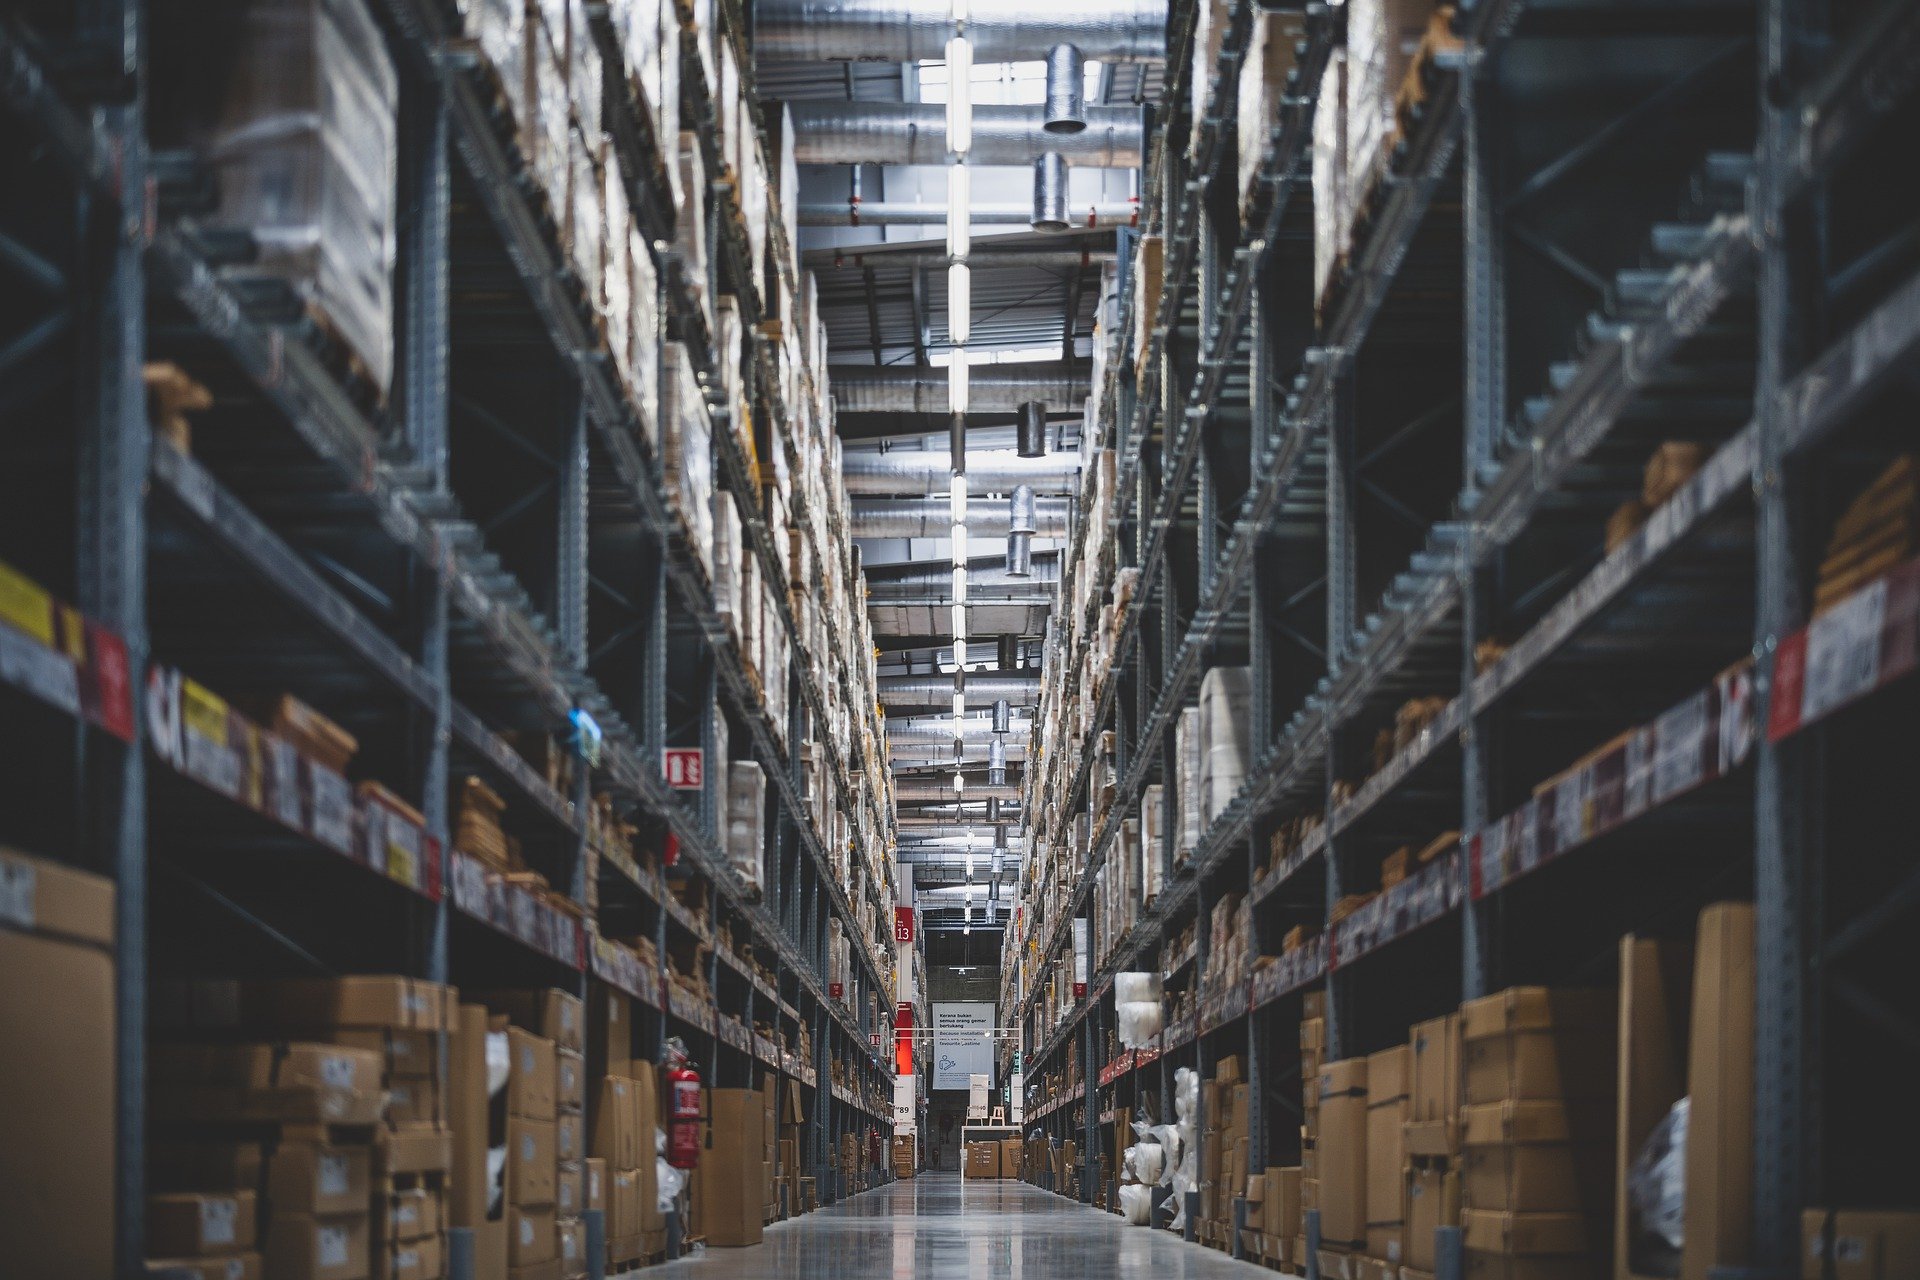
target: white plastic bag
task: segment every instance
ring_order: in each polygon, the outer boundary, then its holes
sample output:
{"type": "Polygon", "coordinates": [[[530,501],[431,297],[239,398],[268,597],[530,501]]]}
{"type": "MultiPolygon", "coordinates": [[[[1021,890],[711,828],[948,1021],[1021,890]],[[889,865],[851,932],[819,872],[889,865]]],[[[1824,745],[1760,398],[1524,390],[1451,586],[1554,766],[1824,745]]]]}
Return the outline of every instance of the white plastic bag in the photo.
{"type": "Polygon", "coordinates": [[[1159,973],[1139,972],[1125,972],[1114,975],[1114,989],[1116,1004],[1125,1004],[1149,1002],[1159,1004],[1163,994],[1163,978],[1159,973]]]}
{"type": "Polygon", "coordinates": [[[1645,1259],[1649,1267],[1660,1265],[1660,1256],[1670,1250],[1676,1255],[1684,1243],[1686,1141],[1690,1108],[1688,1097],[1679,1099],[1644,1142],[1627,1174],[1630,1221],[1630,1245],[1635,1259],[1645,1259]]]}
{"type": "Polygon", "coordinates": [[[1116,1004],[1117,1036],[1122,1046],[1131,1049],[1146,1047],[1161,1032],[1164,1022],[1162,1004],[1157,999],[1149,1001],[1127,1001],[1116,1004]]]}
{"type": "Polygon", "coordinates": [[[1145,1226],[1150,1224],[1151,1202],[1152,1192],[1150,1187],[1142,1185],[1123,1185],[1119,1190],[1119,1197],[1124,1218],[1129,1224],[1145,1226]]]}
{"type": "Polygon", "coordinates": [[[663,1213],[672,1212],[676,1198],[685,1185],[686,1177],[684,1172],[672,1166],[663,1158],[656,1157],[656,1172],[658,1193],[657,1200],[659,1211],[663,1213]]]}

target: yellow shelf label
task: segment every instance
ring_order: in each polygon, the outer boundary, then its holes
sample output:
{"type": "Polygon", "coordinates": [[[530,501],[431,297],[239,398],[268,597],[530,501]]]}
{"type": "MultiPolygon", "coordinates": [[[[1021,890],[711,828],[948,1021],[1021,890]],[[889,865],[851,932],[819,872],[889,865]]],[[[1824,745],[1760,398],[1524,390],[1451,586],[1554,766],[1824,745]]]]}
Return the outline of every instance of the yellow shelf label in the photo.
{"type": "Polygon", "coordinates": [[[53,646],[53,598],[35,582],[0,561],[0,618],[47,647],[53,646]]]}

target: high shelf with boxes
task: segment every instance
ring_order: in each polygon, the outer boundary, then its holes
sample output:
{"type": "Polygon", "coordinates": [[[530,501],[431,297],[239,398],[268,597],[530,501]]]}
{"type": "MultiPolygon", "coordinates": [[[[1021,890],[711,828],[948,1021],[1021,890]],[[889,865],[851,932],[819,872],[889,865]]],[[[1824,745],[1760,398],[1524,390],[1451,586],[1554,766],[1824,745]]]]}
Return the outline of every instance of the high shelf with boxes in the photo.
{"type": "Polygon", "coordinates": [[[1103,310],[1087,435],[1098,441],[1049,645],[1028,805],[1043,817],[1003,958],[1003,983],[1023,1022],[1032,1110],[1055,1149],[1076,1151],[1073,1194],[1121,1208],[1113,1180],[1137,1119],[1174,1124],[1182,1068],[1201,1084],[1186,1228],[1197,1238],[1319,1275],[1434,1272],[1431,1224],[1464,1223],[1468,1261],[1486,1274],[1576,1274],[1574,1264],[1658,1273],[1651,1227],[1626,1214],[1628,1168],[1691,1096],[1684,1274],[1749,1262],[1789,1269],[1871,1222],[1855,1206],[1920,1207],[1877,1114],[1908,1111],[1875,1081],[1911,1052],[1912,1000],[1889,991],[1917,868],[1868,830],[1906,832],[1888,770],[1913,763],[1913,736],[1894,727],[1912,695],[1913,363],[1917,342],[1911,198],[1877,186],[1916,110],[1912,6],[1863,3],[1816,18],[1796,3],[1636,5],[1206,6],[1177,39],[1144,231],[1121,236],[1115,304],[1103,310]],[[1502,1082],[1472,1069],[1569,1035],[1618,1070],[1602,1081],[1502,1082]],[[1143,1040],[1124,1043],[1114,976],[1158,971],[1164,994],[1143,1040]],[[1465,1027],[1466,1082],[1424,1097],[1422,1053],[1465,1027]],[[1246,1117],[1214,1115],[1226,1073],[1248,1080],[1246,1117]]]}
{"type": "MultiPolygon", "coordinates": [[[[714,1088],[792,1090],[792,1119],[766,1129],[786,1212],[885,1175],[870,1138],[886,1122],[890,1067],[872,1040],[892,1009],[886,788],[870,674],[839,654],[869,652],[842,521],[792,517],[841,502],[815,463],[833,438],[800,315],[783,400],[763,341],[738,326],[719,344],[694,298],[676,226],[725,219],[678,188],[680,136],[659,86],[693,76],[720,33],[657,12],[650,53],[636,7],[234,0],[214,25],[158,0],[128,0],[92,24],[56,5],[24,5],[0,19],[10,175],[0,217],[31,299],[73,297],[83,323],[48,312],[0,377],[8,404],[69,426],[9,447],[0,571],[8,815],[6,938],[61,935],[113,954],[83,1075],[89,1113],[117,1126],[118,1172],[85,1171],[86,1243],[136,1273],[150,1235],[145,1186],[185,1194],[207,1168],[152,1159],[143,1078],[167,1081],[184,1045],[219,1045],[233,1090],[277,1089],[284,1054],[258,1065],[237,1044],[358,1043],[360,1031],[468,1029],[456,1007],[435,1024],[272,1021],[273,1001],[166,1017],[148,998],[174,982],[344,975],[631,1000],[627,1052],[654,1064],[677,1035],[714,1088]],[[53,929],[63,867],[86,869],[83,913],[53,929]],[[826,628],[849,645],[800,642],[826,628]]],[[[761,314],[751,274],[716,262],[702,297],[720,315],[761,314]]],[[[210,1126],[265,1121],[204,1097],[210,1126]]],[[[446,1117],[413,1115],[414,1100],[384,1110],[388,1126],[446,1117]]],[[[404,1243],[474,1224],[448,1214],[404,1243]]]]}

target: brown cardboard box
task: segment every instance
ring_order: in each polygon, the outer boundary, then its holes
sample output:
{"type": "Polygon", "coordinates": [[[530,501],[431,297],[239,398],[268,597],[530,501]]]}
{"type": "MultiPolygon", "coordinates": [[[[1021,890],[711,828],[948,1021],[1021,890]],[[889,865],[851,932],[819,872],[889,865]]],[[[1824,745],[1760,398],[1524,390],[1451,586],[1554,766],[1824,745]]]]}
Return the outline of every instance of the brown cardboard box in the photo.
{"type": "Polygon", "coordinates": [[[446,1256],[442,1236],[431,1235],[384,1246],[376,1244],[374,1254],[374,1280],[438,1280],[446,1274],[446,1256]]]}
{"type": "Polygon", "coordinates": [[[1410,1112],[1406,1136],[1407,1150],[1410,1155],[1439,1156],[1458,1154],[1458,1115],[1461,1093],[1461,1063],[1460,1021],[1457,1014],[1449,1014],[1413,1026],[1410,1036],[1410,1112]]]}
{"type": "Polygon", "coordinates": [[[586,1084],[586,1069],[584,1057],[577,1052],[559,1049],[556,1053],[556,1108],[562,1112],[583,1112],[586,1084]]]}
{"type": "Polygon", "coordinates": [[[1575,1254],[1511,1255],[1468,1250],[1465,1256],[1465,1273],[1469,1280],[1601,1280],[1607,1273],[1606,1259],[1598,1254],[1587,1255],[1575,1254]]]}
{"type": "Polygon", "coordinates": [[[146,1266],[149,1272],[183,1272],[194,1280],[263,1280],[262,1255],[255,1251],[213,1258],[185,1259],[149,1259],[146,1266]]]}
{"type": "Polygon", "coordinates": [[[375,1225],[376,1239],[391,1243],[417,1240],[439,1234],[444,1228],[441,1192],[420,1187],[390,1189],[376,1206],[375,1225]]]}
{"type": "Polygon", "coordinates": [[[355,975],[337,978],[296,980],[245,984],[242,989],[242,1017],[248,1026],[292,1031],[322,1028],[408,1028],[426,1031],[444,1030],[457,995],[452,988],[418,979],[392,975],[355,975]]]}
{"type": "Polygon", "coordinates": [[[1319,1076],[1320,1120],[1319,1141],[1316,1146],[1323,1246],[1330,1248],[1361,1249],[1366,1240],[1367,1202],[1366,1140],[1368,1084],[1366,1059],[1350,1059],[1326,1064],[1319,1076]]]}
{"type": "Polygon", "coordinates": [[[555,1126],[556,1132],[555,1151],[557,1160],[564,1164],[570,1164],[584,1158],[586,1154],[582,1116],[577,1113],[562,1112],[558,1115],[555,1126]]]}
{"type": "Polygon", "coordinates": [[[593,1154],[606,1159],[612,1168],[637,1168],[642,1144],[637,1106],[638,1081],[608,1076],[601,1081],[590,1149],[593,1154]]]}
{"type": "Polygon", "coordinates": [[[609,1240],[623,1240],[640,1234],[639,1219],[639,1204],[637,1196],[638,1172],[633,1170],[614,1170],[609,1173],[606,1190],[607,1233],[609,1240]]]}
{"type": "Polygon", "coordinates": [[[580,1215],[589,1207],[586,1200],[586,1174],[584,1162],[561,1162],[557,1174],[555,1200],[556,1214],[562,1220],[580,1215]]]}
{"type": "Polygon", "coordinates": [[[525,1207],[550,1206],[554,1203],[557,1177],[557,1161],[555,1153],[555,1124],[516,1117],[509,1118],[506,1169],[506,1189],[508,1204],[525,1207]]]}
{"type": "Polygon", "coordinates": [[[583,1048],[585,1019],[582,1003],[578,997],[557,989],[539,990],[509,990],[469,993],[470,998],[485,1004],[497,1013],[505,1015],[513,1025],[553,1042],[557,1048],[579,1053],[583,1048]]]}
{"type": "Polygon", "coordinates": [[[967,1179],[992,1179],[1000,1177],[1000,1165],[1001,1151],[999,1143],[992,1141],[976,1141],[966,1144],[963,1175],[967,1179]]]}
{"type": "Polygon", "coordinates": [[[1619,1028],[1614,1187],[1615,1213],[1614,1280],[1654,1280],[1632,1268],[1628,1181],[1630,1168],[1647,1139],[1686,1090],[1688,1022],[1691,1001],[1692,951],[1688,944],[1627,935],[1620,944],[1619,1028]]]}
{"type": "Polygon", "coordinates": [[[1754,967],[1755,917],[1751,903],[1721,903],[1708,906],[1699,918],[1694,977],[1688,1079],[1689,1110],[1686,1149],[1685,1245],[1682,1252],[1681,1280],[1705,1280],[1715,1268],[1740,1266],[1751,1258],[1755,976],[1754,967]]]}
{"type": "Polygon", "coordinates": [[[584,1226],[578,1219],[562,1219],[557,1223],[558,1253],[562,1276],[569,1278],[585,1274],[587,1265],[586,1236],[584,1226]]]}
{"type": "Polygon", "coordinates": [[[665,1231],[665,1217],[658,1205],[656,1138],[659,1124],[658,1077],[655,1065],[644,1059],[634,1061],[635,1158],[637,1211],[640,1232],[665,1231]]]}
{"type": "Polygon", "coordinates": [[[371,1187],[372,1152],[370,1148],[305,1141],[285,1141],[276,1148],[268,1162],[266,1187],[269,1213],[275,1216],[294,1214],[325,1216],[364,1211],[368,1205],[371,1187]]]}
{"type": "Polygon", "coordinates": [[[1802,1280],[1828,1280],[1827,1266],[1831,1263],[1831,1280],[1893,1280],[1920,1275],[1920,1213],[1905,1211],[1807,1209],[1802,1218],[1802,1280]]]}
{"type": "Polygon", "coordinates": [[[1463,1203],[1476,1210],[1502,1210],[1521,1214],[1568,1213],[1581,1215],[1591,1223],[1609,1222],[1613,1200],[1611,1135],[1613,1120],[1612,1103],[1599,1100],[1565,1102],[1540,1101],[1476,1104],[1463,1108],[1463,1203]]]}
{"type": "Polygon", "coordinates": [[[449,1044],[448,1098],[453,1154],[446,1209],[449,1225],[471,1229],[475,1239],[475,1280],[506,1280],[507,1224],[504,1216],[488,1219],[490,1179],[488,1175],[489,1127],[486,1051],[489,1015],[483,1005],[467,1004],[459,1006],[449,1044]]]}
{"type": "Polygon", "coordinates": [[[558,1256],[543,1263],[519,1265],[509,1268],[507,1274],[507,1280],[563,1280],[558,1256]]]}
{"type": "Polygon", "coordinates": [[[1461,1190],[1459,1174],[1437,1162],[1429,1162],[1409,1167],[1406,1173],[1405,1235],[1403,1255],[1405,1268],[1429,1272],[1437,1268],[1435,1231],[1441,1226],[1458,1226],[1461,1212],[1461,1190]]]}
{"type": "Polygon", "coordinates": [[[169,1193],[149,1196],[147,1208],[147,1251],[155,1256],[192,1257],[230,1254],[253,1249],[257,1242],[258,1195],[249,1189],[227,1193],[169,1193]]]}
{"type": "Polygon", "coordinates": [[[709,1091],[711,1126],[701,1164],[706,1201],[702,1213],[708,1244],[713,1247],[733,1247],[758,1244],[762,1237],[765,1171],[762,1133],[763,1103],[756,1091],[740,1089],[713,1089],[709,1091]]]}
{"type": "Polygon", "coordinates": [[[554,1261],[558,1255],[557,1224],[551,1207],[530,1207],[512,1206],[508,1212],[508,1259],[510,1267],[521,1267],[554,1261]]]}
{"type": "Polygon", "coordinates": [[[1018,1138],[1007,1138],[1000,1141],[1000,1176],[1004,1178],[1019,1178],[1021,1174],[1023,1151],[1023,1141],[1018,1138]]]}
{"type": "Polygon", "coordinates": [[[1410,1108],[1411,1047],[1401,1045],[1370,1055],[1367,1060],[1366,1141],[1366,1257],[1397,1264],[1402,1261],[1404,1215],[1405,1126],[1410,1108]]]}
{"type": "Polygon", "coordinates": [[[381,1084],[383,1061],[378,1053],[315,1042],[272,1044],[156,1044],[148,1055],[154,1111],[184,1119],[229,1122],[240,1120],[365,1125],[382,1119],[386,1098],[381,1084]]]}
{"type": "Polygon", "coordinates": [[[1264,1176],[1265,1185],[1262,1232],[1270,1236],[1290,1238],[1301,1230],[1304,1222],[1301,1201],[1301,1171],[1299,1167],[1278,1167],[1267,1169],[1264,1176]]]}
{"type": "Polygon", "coordinates": [[[317,1218],[309,1215],[277,1215],[270,1220],[264,1252],[267,1274],[275,1280],[362,1280],[372,1272],[372,1248],[368,1214],[361,1212],[317,1218]]]}
{"type": "Polygon", "coordinates": [[[384,1062],[384,1073],[388,1078],[431,1079],[438,1074],[439,1031],[384,1027],[335,1027],[303,1030],[302,1035],[330,1043],[380,1054],[384,1062]]]}
{"type": "Polygon", "coordinates": [[[509,1114],[551,1123],[557,1113],[556,1056],[553,1042],[507,1023],[497,1015],[489,1023],[495,1032],[505,1030],[508,1036],[509,1068],[507,1103],[509,1114]]]}
{"type": "Polygon", "coordinates": [[[444,1115],[437,1083],[433,1078],[390,1078],[387,1082],[388,1108],[388,1121],[396,1126],[422,1126],[438,1128],[444,1125],[444,1115]]]}
{"type": "Polygon", "coordinates": [[[1585,1216],[1575,1213],[1519,1213],[1463,1208],[1462,1213],[1463,1245],[1470,1252],[1513,1255],[1579,1254],[1604,1259],[1606,1234],[1594,1229],[1585,1216]]]}
{"type": "Polygon", "coordinates": [[[149,1192],[226,1191],[259,1188],[267,1164],[263,1148],[258,1142],[194,1142],[162,1140],[148,1143],[148,1188],[149,1192]]]}
{"type": "Polygon", "coordinates": [[[605,1074],[629,1079],[633,1074],[632,1036],[633,1032],[632,1009],[630,997],[612,988],[594,984],[589,1005],[590,1020],[594,1024],[590,1038],[596,1052],[606,1054],[605,1074]]]}
{"type": "Polygon", "coordinates": [[[1461,1006],[1464,1101],[1471,1104],[1513,1099],[1610,1098],[1614,1095],[1615,1047],[1617,1036],[1617,995],[1611,990],[1556,990],[1536,987],[1511,989],[1461,1006]]]}

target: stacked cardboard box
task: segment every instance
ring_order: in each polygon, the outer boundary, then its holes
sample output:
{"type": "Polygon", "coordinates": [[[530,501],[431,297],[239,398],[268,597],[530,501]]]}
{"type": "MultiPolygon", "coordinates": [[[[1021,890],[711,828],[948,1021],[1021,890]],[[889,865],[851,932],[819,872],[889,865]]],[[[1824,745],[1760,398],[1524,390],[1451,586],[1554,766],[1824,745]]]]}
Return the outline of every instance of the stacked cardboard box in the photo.
{"type": "Polygon", "coordinates": [[[1912,455],[1902,455],[1894,459],[1839,517],[1819,569],[1815,592],[1815,615],[1823,614],[1860,587],[1920,550],[1920,462],[1912,455]]]}
{"type": "Polygon", "coordinates": [[[712,1089],[708,1091],[709,1124],[698,1167],[693,1171],[691,1186],[693,1235],[703,1236],[710,1247],[738,1247],[760,1243],[762,1235],[767,1172],[763,1131],[765,1100],[759,1091],[744,1089],[712,1089]]]}
{"type": "Polygon", "coordinates": [[[1435,1232],[1441,1226],[1458,1226],[1460,1209],[1460,1019],[1455,1013],[1414,1025],[1408,1045],[1409,1107],[1404,1133],[1406,1163],[1403,1175],[1403,1280],[1423,1280],[1436,1269],[1435,1232]]]}
{"type": "MultiPolygon", "coordinates": [[[[551,1093],[552,1201],[556,1260],[563,1280],[585,1273],[584,1228],[579,1224],[587,1199],[585,1160],[588,1154],[584,1120],[586,1069],[584,1055],[586,1014],[580,998],[555,988],[487,992],[478,996],[494,1013],[494,1030],[506,1030],[515,1068],[531,1071],[528,1094],[517,1095],[509,1081],[509,1103],[518,1096],[534,1110],[547,1110],[546,1091],[551,1093]]],[[[522,1130],[519,1150],[509,1150],[509,1173],[526,1154],[527,1129],[522,1130]]],[[[528,1114],[529,1128],[541,1123],[542,1115],[528,1114]]],[[[544,1130],[534,1132],[536,1144],[544,1139],[544,1130]]]]}
{"type": "Polygon", "coordinates": [[[1887,1280],[1920,1275],[1920,1212],[1812,1208],[1805,1210],[1802,1220],[1802,1280],[1887,1280]]]}
{"type": "Polygon", "coordinates": [[[1205,1129],[1201,1142],[1201,1165],[1199,1233],[1204,1241],[1224,1250],[1231,1244],[1233,1201],[1247,1186],[1250,1156],[1250,1085],[1244,1080],[1239,1056],[1226,1056],[1217,1064],[1214,1078],[1202,1085],[1201,1113],[1205,1129]]]}
{"type": "Polygon", "coordinates": [[[114,1033],[114,886],[103,878],[0,847],[0,1002],[0,1081],[0,1185],[11,1189],[0,1201],[0,1256],[20,1274],[104,1278],[113,1271],[114,1033]]]}
{"type": "Polygon", "coordinates": [[[1294,1263],[1293,1243],[1302,1226],[1300,1166],[1273,1166],[1259,1173],[1249,1173],[1246,1196],[1248,1207],[1241,1240],[1242,1254],[1284,1269],[1294,1263]]]}
{"type": "Polygon", "coordinates": [[[1348,1255],[1364,1254],[1367,1242],[1368,1207],[1367,1146],[1369,1082],[1369,1061],[1363,1057],[1327,1063],[1319,1072],[1319,1126],[1314,1148],[1319,1178],[1319,1207],[1321,1215],[1321,1273],[1349,1277],[1353,1271],[1348,1255]]]}
{"type": "Polygon", "coordinates": [[[1411,1050],[1404,1044],[1371,1054],[1367,1060],[1366,1158],[1366,1240],[1364,1255],[1370,1266],[1365,1269],[1384,1279],[1397,1280],[1405,1252],[1406,1218],[1405,1213],[1406,1125],[1411,1113],[1411,1050]]]}
{"type": "Polygon", "coordinates": [[[1462,1005],[1462,1223],[1470,1274],[1525,1280],[1603,1275],[1611,1233],[1617,997],[1612,990],[1556,990],[1536,987],[1512,989],[1462,1005]]]}

